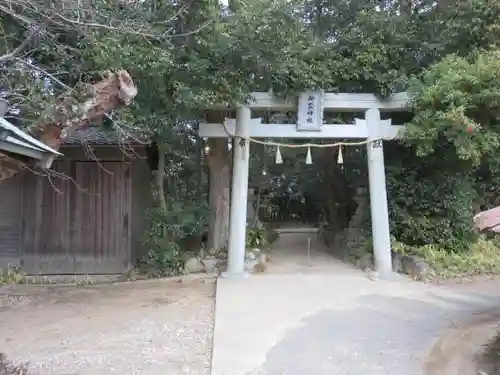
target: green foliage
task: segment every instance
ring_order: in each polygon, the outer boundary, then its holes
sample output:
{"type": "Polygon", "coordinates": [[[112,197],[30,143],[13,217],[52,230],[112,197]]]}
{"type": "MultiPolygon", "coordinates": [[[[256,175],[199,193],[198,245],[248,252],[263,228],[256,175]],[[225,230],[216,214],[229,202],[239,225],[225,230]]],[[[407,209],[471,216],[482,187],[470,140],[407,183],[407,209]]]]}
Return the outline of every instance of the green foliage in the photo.
{"type": "Polygon", "coordinates": [[[470,251],[459,253],[449,251],[433,244],[426,245],[418,247],[413,246],[409,246],[398,241],[393,240],[392,247],[394,251],[402,254],[415,255],[425,260],[431,268],[433,278],[451,278],[472,276],[482,274],[492,274],[500,272],[500,242],[497,237],[493,239],[488,239],[481,237],[478,241],[471,246],[470,251]]]}
{"type": "Polygon", "coordinates": [[[246,247],[250,249],[257,248],[261,250],[265,250],[278,240],[279,235],[274,229],[268,228],[261,222],[256,222],[258,223],[253,224],[247,228],[246,241],[246,247]]]}
{"type": "Polygon", "coordinates": [[[199,208],[196,202],[186,203],[172,199],[167,199],[167,211],[164,211],[157,207],[150,208],[147,213],[146,227],[148,228],[145,232],[143,238],[143,243],[148,254],[143,258],[142,263],[147,269],[146,271],[153,276],[158,277],[182,274],[184,270],[184,258],[180,243],[188,237],[201,232],[205,228],[206,208],[199,208]]]}
{"type": "Polygon", "coordinates": [[[0,268],[0,285],[3,284],[20,284],[25,283],[26,279],[26,276],[19,267],[15,267],[9,266],[5,269],[0,268]]]}
{"type": "Polygon", "coordinates": [[[468,59],[454,56],[447,57],[424,73],[421,79],[413,81],[410,91],[414,94],[415,117],[408,127],[405,137],[407,143],[416,145],[417,154],[423,156],[428,155],[444,145],[448,145],[454,148],[458,159],[468,160],[474,165],[480,164],[484,158],[497,153],[500,142],[499,132],[500,128],[500,92],[499,88],[500,70],[500,51],[494,50],[475,54],[468,59]]]}
{"type": "Polygon", "coordinates": [[[399,241],[412,246],[421,246],[429,244],[433,244],[451,251],[467,251],[471,243],[475,241],[477,237],[472,226],[473,209],[471,203],[477,195],[467,168],[455,168],[460,164],[458,160],[450,160],[451,165],[447,166],[443,162],[446,156],[424,157],[418,158],[413,149],[394,144],[387,148],[388,161],[387,172],[388,193],[391,224],[391,232],[399,241]],[[441,162],[441,167],[436,169],[433,164],[438,166],[441,162]]]}
{"type": "Polygon", "coordinates": [[[268,244],[267,231],[263,224],[261,222],[257,222],[251,226],[247,227],[246,242],[246,248],[256,248],[261,249],[265,248],[268,244]]]}
{"type": "Polygon", "coordinates": [[[478,238],[473,229],[472,219],[478,208],[490,207],[499,182],[498,156],[500,149],[500,51],[493,50],[475,53],[467,58],[452,56],[447,57],[425,71],[421,78],[411,81],[411,91],[414,96],[414,118],[407,126],[404,139],[405,146],[393,145],[389,147],[388,179],[391,214],[393,221],[392,232],[399,241],[411,246],[436,246],[444,251],[467,252],[478,238]]]}
{"type": "MultiPolygon", "coordinates": [[[[196,123],[200,118],[200,109],[218,103],[244,102],[252,91],[272,91],[280,95],[289,95],[307,88],[320,88],[332,92],[374,92],[383,96],[409,87],[415,96],[414,107],[415,116],[408,127],[404,145],[386,143],[386,158],[392,231],[399,240],[410,246],[436,246],[447,251],[464,252],[478,239],[472,229],[473,207],[491,208],[500,192],[499,122],[500,104],[499,76],[500,4],[498,0],[456,0],[453,5],[429,0],[413,2],[414,10],[407,7],[408,1],[330,0],[235,2],[231,13],[216,0],[200,0],[193,2],[156,0],[148,2],[99,2],[84,11],[54,3],[24,9],[6,8],[1,10],[0,55],[10,52],[30,33],[25,24],[36,25],[46,18],[52,20],[30,44],[21,59],[0,63],[0,87],[15,109],[9,115],[27,123],[37,118],[62,90],[59,80],[65,85],[94,81],[106,70],[128,69],[140,90],[134,104],[120,115],[113,127],[165,141],[165,195],[169,204],[166,213],[155,208],[149,211],[145,245],[149,251],[148,264],[160,274],[181,272],[179,241],[189,233],[197,232],[202,223],[193,202],[205,205],[208,180],[202,154],[203,142],[196,134],[196,123]],[[36,66],[40,74],[27,68],[29,60],[36,66]]],[[[349,205],[354,188],[366,185],[366,155],[353,148],[345,151],[345,170],[334,167],[334,155],[313,151],[314,166],[303,166],[304,154],[290,152],[281,166],[270,166],[271,154],[252,155],[252,177],[263,190],[262,205],[272,210],[277,197],[286,197],[280,201],[289,204],[288,188],[293,185],[293,196],[310,207],[321,209],[331,225],[344,224],[353,209],[349,205]],[[319,184],[325,186],[323,194],[316,194],[319,184]],[[261,177],[262,166],[268,169],[267,177],[261,177]]],[[[249,228],[252,243],[261,243],[262,229],[249,228]]],[[[349,123],[355,114],[347,114],[341,122],[349,123]]]]}
{"type": "Polygon", "coordinates": [[[96,282],[88,275],[84,275],[74,276],[70,278],[66,277],[55,277],[43,275],[28,275],[19,267],[8,266],[8,267],[1,269],[0,267],[0,285],[5,284],[10,285],[27,284],[36,285],[59,284],[72,284],[78,286],[92,285],[96,282]]]}

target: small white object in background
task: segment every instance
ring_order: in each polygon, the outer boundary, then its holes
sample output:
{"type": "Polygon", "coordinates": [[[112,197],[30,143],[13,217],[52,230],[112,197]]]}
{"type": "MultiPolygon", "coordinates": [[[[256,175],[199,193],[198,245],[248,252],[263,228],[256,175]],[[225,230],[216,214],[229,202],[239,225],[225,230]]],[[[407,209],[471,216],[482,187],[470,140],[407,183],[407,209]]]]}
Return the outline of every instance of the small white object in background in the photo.
{"type": "Polygon", "coordinates": [[[341,144],[339,147],[337,162],[340,165],[342,165],[344,161],[343,162],[342,146],[341,144]]]}
{"type": "Polygon", "coordinates": [[[283,161],[282,156],[280,151],[280,147],[278,145],[276,152],[276,159],[275,163],[278,164],[283,164],[283,161]]]}
{"type": "Polygon", "coordinates": [[[309,165],[312,164],[312,157],[310,147],[308,147],[306,158],[305,164],[309,165]]]}

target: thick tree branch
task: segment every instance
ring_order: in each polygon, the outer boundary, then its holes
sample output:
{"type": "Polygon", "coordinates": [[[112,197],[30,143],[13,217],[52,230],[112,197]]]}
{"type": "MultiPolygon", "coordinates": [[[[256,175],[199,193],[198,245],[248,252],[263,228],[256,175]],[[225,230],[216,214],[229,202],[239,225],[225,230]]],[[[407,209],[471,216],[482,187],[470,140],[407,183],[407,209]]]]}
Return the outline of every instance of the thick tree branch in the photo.
{"type": "Polygon", "coordinates": [[[20,45],[11,52],[0,56],[0,64],[2,64],[8,61],[10,61],[14,59],[22,53],[25,49],[39,33],[43,27],[44,25],[45,24],[41,25],[38,25],[20,45]]]}
{"type": "MultiPolygon", "coordinates": [[[[28,132],[40,141],[56,150],[59,148],[62,138],[68,137],[75,131],[92,123],[100,121],[111,111],[130,104],[137,94],[137,90],[128,72],[122,70],[115,73],[110,73],[101,81],[93,85],[83,85],[67,92],[59,97],[53,106],[48,108],[35,123],[30,126],[28,132]]],[[[8,155],[0,154],[0,181],[16,174],[24,168],[26,164],[8,155]]]]}
{"type": "MultiPolygon", "coordinates": [[[[29,26],[37,22],[36,19],[42,19],[48,24],[53,24],[59,27],[68,28],[100,29],[147,38],[153,40],[163,40],[168,38],[183,37],[199,33],[213,22],[208,21],[193,29],[184,33],[174,33],[173,23],[181,16],[189,11],[189,6],[187,5],[181,7],[167,20],[160,24],[128,22],[112,17],[112,12],[110,15],[102,14],[91,8],[77,8],[65,7],[64,11],[77,11],[78,15],[76,18],[72,18],[63,13],[62,9],[40,7],[35,3],[31,1],[17,0],[0,0],[0,13],[7,14],[24,24],[29,26]],[[91,19],[80,19],[80,11],[84,11],[87,14],[92,14],[91,19]],[[17,6],[21,9],[30,11],[25,15],[19,11],[14,9],[13,5],[17,6]],[[168,27],[160,32],[155,30],[159,25],[168,27]],[[97,21],[106,19],[106,23],[97,21]]],[[[17,55],[13,53],[13,58],[17,55]]]]}
{"type": "Polygon", "coordinates": [[[93,85],[85,85],[59,97],[53,107],[47,109],[37,121],[29,127],[29,133],[49,146],[57,150],[59,147],[61,138],[69,137],[75,130],[88,125],[94,122],[100,122],[106,114],[116,109],[130,104],[137,94],[137,90],[128,72],[122,70],[115,73],[109,73],[107,77],[101,81],[93,85]]]}

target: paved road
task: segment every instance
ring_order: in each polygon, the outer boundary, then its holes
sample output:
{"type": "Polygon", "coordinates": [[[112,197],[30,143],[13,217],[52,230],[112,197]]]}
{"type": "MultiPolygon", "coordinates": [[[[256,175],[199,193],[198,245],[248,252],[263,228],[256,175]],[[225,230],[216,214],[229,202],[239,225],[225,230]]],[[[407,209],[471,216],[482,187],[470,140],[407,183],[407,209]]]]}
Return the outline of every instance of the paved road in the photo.
{"type": "MultiPolygon", "coordinates": [[[[500,287],[482,295],[475,289],[441,287],[403,280],[395,282],[371,281],[363,273],[336,262],[317,251],[309,267],[303,251],[304,236],[295,235],[295,239],[289,236],[282,239],[279,245],[292,255],[279,254],[274,258],[278,265],[268,273],[240,281],[220,280],[218,284],[212,375],[383,375],[421,375],[436,340],[475,312],[500,306],[500,287]]],[[[440,375],[448,375],[446,363],[440,363],[440,375]]],[[[438,355],[444,359],[446,353],[438,355]]]]}
{"type": "Polygon", "coordinates": [[[359,297],[355,302],[359,305],[347,312],[329,309],[321,310],[303,320],[303,326],[287,333],[267,354],[265,362],[256,373],[268,375],[329,375],[333,374],[366,375],[380,375],[384,374],[397,375],[423,374],[428,351],[432,348],[433,342],[456,322],[470,318],[472,312],[492,305],[485,300],[472,303],[461,301],[449,301],[449,306],[437,308],[434,303],[398,297],[371,294],[359,297]]]}

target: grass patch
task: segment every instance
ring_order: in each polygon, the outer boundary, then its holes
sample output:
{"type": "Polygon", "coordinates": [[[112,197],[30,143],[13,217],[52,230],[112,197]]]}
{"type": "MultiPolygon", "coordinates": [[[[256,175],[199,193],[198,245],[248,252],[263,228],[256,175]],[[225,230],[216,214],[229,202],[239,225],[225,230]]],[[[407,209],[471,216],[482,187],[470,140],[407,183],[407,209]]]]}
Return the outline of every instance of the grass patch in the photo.
{"type": "Polygon", "coordinates": [[[0,285],[3,284],[10,284],[8,285],[17,284],[21,284],[25,283],[26,279],[26,277],[19,267],[15,267],[9,266],[8,267],[4,269],[0,268],[0,285]]]}
{"type": "Polygon", "coordinates": [[[431,267],[430,278],[443,279],[457,278],[481,275],[489,275],[500,274],[500,242],[498,238],[488,239],[485,237],[481,237],[478,241],[470,247],[469,252],[455,253],[444,250],[434,245],[428,245],[420,247],[413,247],[394,241],[392,247],[393,251],[404,254],[417,256],[424,260],[431,267]]]}
{"type": "Polygon", "coordinates": [[[64,278],[52,277],[41,275],[26,275],[20,267],[9,266],[5,268],[0,268],[0,285],[14,285],[25,284],[36,285],[59,284],[67,284],[79,286],[93,285],[96,282],[88,275],[83,275],[79,277],[75,276],[70,278],[64,278]]]}

